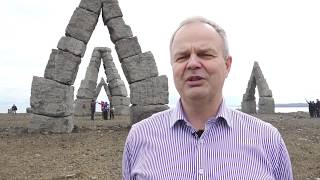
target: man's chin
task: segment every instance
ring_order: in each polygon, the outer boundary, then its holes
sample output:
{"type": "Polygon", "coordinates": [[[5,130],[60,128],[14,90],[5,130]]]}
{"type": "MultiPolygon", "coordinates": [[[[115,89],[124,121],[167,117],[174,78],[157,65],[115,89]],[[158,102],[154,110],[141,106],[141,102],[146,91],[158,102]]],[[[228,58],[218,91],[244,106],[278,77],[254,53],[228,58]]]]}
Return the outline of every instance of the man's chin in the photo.
{"type": "Polygon", "coordinates": [[[206,92],[200,89],[194,89],[186,93],[186,97],[189,99],[194,100],[199,100],[204,98],[208,98],[208,96],[206,92]]]}

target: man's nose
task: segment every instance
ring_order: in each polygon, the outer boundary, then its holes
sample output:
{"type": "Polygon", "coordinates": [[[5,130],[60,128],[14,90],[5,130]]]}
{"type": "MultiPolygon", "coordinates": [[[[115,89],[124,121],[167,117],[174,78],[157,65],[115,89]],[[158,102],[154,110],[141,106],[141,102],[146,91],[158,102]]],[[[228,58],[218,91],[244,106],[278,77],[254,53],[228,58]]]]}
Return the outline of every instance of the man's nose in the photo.
{"type": "Polygon", "coordinates": [[[187,63],[187,69],[196,69],[201,67],[201,65],[199,57],[195,54],[191,54],[187,63]]]}

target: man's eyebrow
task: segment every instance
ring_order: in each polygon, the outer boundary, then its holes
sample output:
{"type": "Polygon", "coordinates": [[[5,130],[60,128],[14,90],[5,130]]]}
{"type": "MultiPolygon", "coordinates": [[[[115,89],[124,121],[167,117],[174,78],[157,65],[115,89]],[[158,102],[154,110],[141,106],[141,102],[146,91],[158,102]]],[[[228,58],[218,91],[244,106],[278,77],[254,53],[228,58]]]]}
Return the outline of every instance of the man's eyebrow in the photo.
{"type": "Polygon", "coordinates": [[[204,48],[199,48],[198,51],[202,53],[205,52],[207,52],[218,53],[218,52],[215,48],[207,47],[202,47],[204,48]]]}
{"type": "Polygon", "coordinates": [[[181,55],[185,55],[189,52],[188,51],[187,49],[181,49],[179,50],[178,50],[174,52],[173,53],[173,57],[180,56],[181,55]]]}

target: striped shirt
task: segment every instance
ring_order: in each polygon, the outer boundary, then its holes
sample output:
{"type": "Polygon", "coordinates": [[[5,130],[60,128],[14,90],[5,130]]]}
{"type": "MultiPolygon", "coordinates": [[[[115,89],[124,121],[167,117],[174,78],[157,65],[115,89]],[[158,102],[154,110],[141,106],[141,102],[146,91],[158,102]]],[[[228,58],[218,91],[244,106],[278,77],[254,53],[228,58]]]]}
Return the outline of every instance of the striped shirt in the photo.
{"type": "Polygon", "coordinates": [[[281,136],[277,129],[270,124],[242,112],[228,108],[223,100],[216,116],[209,119],[205,125],[205,129],[201,137],[196,136],[196,130],[189,123],[182,109],[180,101],[176,107],[162,112],[157,113],[152,116],[133,125],[128,135],[124,149],[122,167],[123,180],[135,179],[140,180],[192,180],[198,179],[209,180],[215,179],[252,180],[289,180],[293,179],[291,164],[288,152],[281,136]]]}

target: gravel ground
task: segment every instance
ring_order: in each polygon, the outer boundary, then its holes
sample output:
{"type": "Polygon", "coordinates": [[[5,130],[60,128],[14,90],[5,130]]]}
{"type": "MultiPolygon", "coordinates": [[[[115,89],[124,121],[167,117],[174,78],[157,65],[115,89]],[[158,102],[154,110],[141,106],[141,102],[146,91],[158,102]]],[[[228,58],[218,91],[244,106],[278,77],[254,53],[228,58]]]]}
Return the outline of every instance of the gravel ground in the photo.
{"type": "MultiPolygon", "coordinates": [[[[121,164],[123,147],[129,128],[129,122],[128,117],[118,117],[114,120],[102,120],[99,114],[96,121],[89,121],[89,118],[76,118],[75,121],[76,128],[73,133],[67,134],[30,134],[26,133],[26,128],[30,120],[30,115],[22,113],[16,115],[0,114],[0,179],[47,179],[53,180],[76,179],[101,179],[114,180],[121,179],[121,164]]],[[[256,115],[260,118],[272,124],[278,128],[285,140],[292,162],[294,175],[294,179],[299,180],[303,180],[307,179],[314,180],[320,179],[320,119],[310,119],[307,113],[298,112],[296,113],[266,115],[256,115]]]]}

